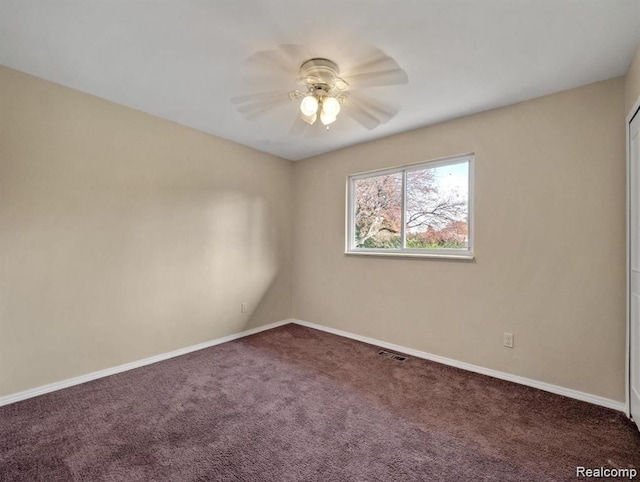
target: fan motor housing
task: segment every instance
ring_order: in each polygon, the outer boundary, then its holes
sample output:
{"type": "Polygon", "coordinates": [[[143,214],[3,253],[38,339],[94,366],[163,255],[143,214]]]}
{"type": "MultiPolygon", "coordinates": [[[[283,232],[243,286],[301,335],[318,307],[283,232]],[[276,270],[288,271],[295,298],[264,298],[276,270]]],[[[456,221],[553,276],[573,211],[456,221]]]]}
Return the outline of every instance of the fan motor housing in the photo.
{"type": "Polygon", "coordinates": [[[300,72],[301,76],[315,75],[323,73],[323,72],[331,75],[332,78],[337,76],[339,74],[339,70],[338,65],[334,62],[328,59],[322,58],[314,58],[304,62],[300,68],[300,72]]]}
{"type": "Polygon", "coordinates": [[[300,80],[309,87],[310,90],[323,90],[327,92],[334,89],[341,91],[345,90],[348,86],[347,82],[343,79],[339,77],[339,69],[337,63],[325,58],[314,58],[304,62],[300,67],[300,80]]]}

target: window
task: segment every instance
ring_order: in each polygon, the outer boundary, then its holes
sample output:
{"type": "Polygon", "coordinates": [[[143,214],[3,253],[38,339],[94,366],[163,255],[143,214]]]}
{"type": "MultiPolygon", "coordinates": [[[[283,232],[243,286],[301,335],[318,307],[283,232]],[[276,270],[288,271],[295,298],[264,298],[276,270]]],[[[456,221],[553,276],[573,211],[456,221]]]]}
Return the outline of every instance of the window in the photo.
{"type": "Polygon", "coordinates": [[[347,254],[366,254],[472,258],[472,198],[473,154],[453,158],[431,161],[397,168],[354,175],[348,177],[348,205],[347,254]]]}

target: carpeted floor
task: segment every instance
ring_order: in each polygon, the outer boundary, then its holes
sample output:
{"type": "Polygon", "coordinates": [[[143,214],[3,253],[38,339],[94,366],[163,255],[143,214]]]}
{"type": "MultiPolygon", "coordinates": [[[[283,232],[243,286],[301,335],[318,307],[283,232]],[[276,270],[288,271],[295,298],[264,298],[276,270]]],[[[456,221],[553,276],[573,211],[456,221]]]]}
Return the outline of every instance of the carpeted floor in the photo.
{"type": "Polygon", "coordinates": [[[622,413],[420,359],[399,362],[379,356],[375,347],[296,325],[286,326],[173,359],[0,408],[0,480],[5,481],[361,481],[499,481],[574,480],[577,467],[640,467],[640,434],[622,413]]]}

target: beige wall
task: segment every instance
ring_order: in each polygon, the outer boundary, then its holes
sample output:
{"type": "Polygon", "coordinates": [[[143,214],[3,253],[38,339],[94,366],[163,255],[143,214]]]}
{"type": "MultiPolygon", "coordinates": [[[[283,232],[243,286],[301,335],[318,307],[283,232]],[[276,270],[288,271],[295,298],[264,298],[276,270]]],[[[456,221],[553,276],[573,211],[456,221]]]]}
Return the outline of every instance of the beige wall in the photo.
{"type": "Polygon", "coordinates": [[[290,273],[291,163],[250,149],[5,68],[0,68],[0,396],[213,339],[290,316],[291,300],[290,273]],[[248,300],[251,313],[240,315],[240,303],[248,300]]]}
{"type": "Polygon", "coordinates": [[[635,54],[631,62],[625,78],[625,116],[628,114],[640,96],[640,44],[636,49],[635,54]]]}
{"type": "Polygon", "coordinates": [[[5,68],[0,71],[0,396],[183,347],[292,316],[333,327],[487,367],[615,399],[624,399],[624,129],[625,102],[639,94],[637,53],[626,80],[615,79],[368,143],[293,164],[286,161],[5,68]],[[467,152],[476,153],[476,259],[472,262],[352,257],[344,256],[344,187],[347,174],[467,152]],[[515,349],[502,348],[502,332],[515,332],[515,349]],[[239,314],[239,304],[249,300],[251,313],[239,314]]]}
{"type": "Polygon", "coordinates": [[[624,397],[625,329],[625,200],[624,95],[623,78],[618,78],[371,142],[296,163],[294,183],[297,222],[294,232],[294,317],[486,367],[622,401],[624,397]],[[345,180],[348,174],[470,152],[475,152],[476,261],[398,259],[344,256],[345,180]],[[507,331],[515,334],[515,349],[502,348],[502,334],[507,331]]]}

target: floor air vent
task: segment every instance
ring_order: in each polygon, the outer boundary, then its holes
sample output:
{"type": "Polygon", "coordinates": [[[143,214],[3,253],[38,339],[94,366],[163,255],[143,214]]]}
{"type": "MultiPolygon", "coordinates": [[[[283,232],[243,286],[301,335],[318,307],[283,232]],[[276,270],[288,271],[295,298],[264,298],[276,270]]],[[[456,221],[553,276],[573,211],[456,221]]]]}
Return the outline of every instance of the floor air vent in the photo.
{"type": "Polygon", "coordinates": [[[378,355],[380,355],[394,360],[403,362],[407,360],[407,357],[397,354],[393,353],[382,350],[378,352],[378,355]]]}

